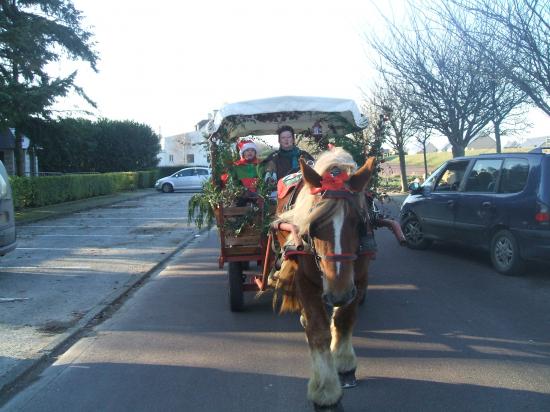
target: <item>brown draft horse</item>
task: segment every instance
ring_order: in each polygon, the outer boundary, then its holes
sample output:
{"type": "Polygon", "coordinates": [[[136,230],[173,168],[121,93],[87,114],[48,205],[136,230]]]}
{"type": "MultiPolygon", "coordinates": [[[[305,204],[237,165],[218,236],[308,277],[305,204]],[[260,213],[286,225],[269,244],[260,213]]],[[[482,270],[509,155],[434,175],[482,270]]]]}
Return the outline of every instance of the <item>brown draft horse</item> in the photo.
{"type": "MultiPolygon", "coordinates": [[[[352,156],[341,148],[335,148],[322,154],[313,169],[300,158],[300,166],[305,184],[297,196],[295,205],[291,210],[281,213],[274,225],[293,226],[294,237],[290,232],[278,231],[279,241],[286,242],[287,249],[296,251],[296,239],[303,242],[304,249],[283,261],[278,275],[276,288],[282,289],[281,312],[301,310],[301,320],[305,330],[312,360],[312,373],[308,386],[308,398],[314,403],[316,410],[341,410],[342,388],[356,386],[355,371],[358,363],[352,344],[352,334],[358,306],[366,291],[368,279],[369,255],[361,252],[361,226],[366,224],[367,206],[364,192],[372,175],[376,159],[370,158],[358,171],[352,156]],[[332,316],[327,310],[327,306],[333,306],[332,316]]],[[[280,213],[289,198],[279,200],[277,209],[280,213]]]]}

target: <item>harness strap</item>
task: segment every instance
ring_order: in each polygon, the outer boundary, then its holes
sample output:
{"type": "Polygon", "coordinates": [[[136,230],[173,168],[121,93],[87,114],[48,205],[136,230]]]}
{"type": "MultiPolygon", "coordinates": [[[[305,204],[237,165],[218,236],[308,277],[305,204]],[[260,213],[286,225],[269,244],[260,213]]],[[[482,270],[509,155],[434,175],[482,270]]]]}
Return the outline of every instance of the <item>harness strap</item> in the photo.
{"type": "Polygon", "coordinates": [[[317,255],[319,259],[328,261],[329,262],[353,261],[357,259],[357,255],[352,253],[344,253],[340,254],[317,255]]]}
{"type": "Polygon", "coordinates": [[[283,251],[283,258],[286,260],[293,257],[293,256],[304,255],[313,255],[313,253],[311,249],[308,244],[304,244],[299,247],[295,247],[297,246],[290,244],[288,244],[284,246],[283,251]]]}

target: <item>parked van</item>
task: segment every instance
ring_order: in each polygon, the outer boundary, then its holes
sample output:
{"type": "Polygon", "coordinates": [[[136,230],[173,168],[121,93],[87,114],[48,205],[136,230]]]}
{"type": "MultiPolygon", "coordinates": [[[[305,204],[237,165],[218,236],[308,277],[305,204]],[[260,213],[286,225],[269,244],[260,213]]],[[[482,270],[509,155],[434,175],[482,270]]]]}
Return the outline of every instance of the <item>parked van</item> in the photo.
{"type": "Polygon", "coordinates": [[[0,160],[0,256],[2,256],[16,248],[16,236],[15,221],[13,197],[8,175],[3,163],[0,160]]]}
{"type": "Polygon", "coordinates": [[[400,220],[409,247],[416,249],[426,248],[433,241],[459,241],[463,243],[488,249],[493,266],[499,272],[505,274],[520,274],[524,266],[524,261],[530,259],[550,260],[550,148],[537,148],[528,153],[504,153],[455,158],[444,163],[421,185],[414,183],[409,187],[411,193],[402,205],[400,220]]]}

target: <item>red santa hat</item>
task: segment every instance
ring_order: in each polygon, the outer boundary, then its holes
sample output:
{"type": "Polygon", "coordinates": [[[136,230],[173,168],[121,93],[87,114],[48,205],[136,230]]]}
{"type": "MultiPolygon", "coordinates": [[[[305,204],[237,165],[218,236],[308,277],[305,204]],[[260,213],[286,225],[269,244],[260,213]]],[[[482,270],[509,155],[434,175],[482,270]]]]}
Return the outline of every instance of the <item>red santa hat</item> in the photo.
{"type": "Polygon", "coordinates": [[[245,150],[249,149],[253,149],[257,154],[257,148],[254,142],[252,141],[247,140],[243,140],[237,143],[237,148],[239,151],[239,155],[242,157],[245,150]]]}

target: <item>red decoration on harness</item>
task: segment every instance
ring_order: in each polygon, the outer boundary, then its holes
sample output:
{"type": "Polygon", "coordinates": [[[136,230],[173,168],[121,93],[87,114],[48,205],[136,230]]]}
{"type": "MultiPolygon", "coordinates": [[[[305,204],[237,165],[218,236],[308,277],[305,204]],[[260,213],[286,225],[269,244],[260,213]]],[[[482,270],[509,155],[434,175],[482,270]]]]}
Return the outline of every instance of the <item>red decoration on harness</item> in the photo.
{"type": "Polygon", "coordinates": [[[348,174],[344,171],[334,176],[329,172],[324,173],[322,177],[321,183],[321,187],[318,188],[316,187],[310,189],[310,194],[317,194],[328,190],[335,191],[349,190],[348,189],[345,184],[350,178],[348,174]]]}

